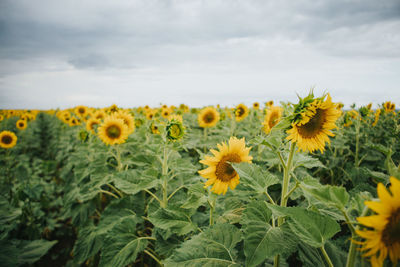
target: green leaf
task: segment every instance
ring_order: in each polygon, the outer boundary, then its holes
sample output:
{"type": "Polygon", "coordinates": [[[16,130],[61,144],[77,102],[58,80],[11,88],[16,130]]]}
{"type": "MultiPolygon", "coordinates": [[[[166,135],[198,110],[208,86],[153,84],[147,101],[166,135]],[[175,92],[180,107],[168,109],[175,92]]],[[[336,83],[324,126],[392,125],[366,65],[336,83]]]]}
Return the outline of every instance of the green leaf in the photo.
{"type": "Polygon", "coordinates": [[[246,262],[245,266],[257,266],[268,258],[271,258],[285,250],[291,250],[293,247],[293,243],[287,241],[282,230],[277,227],[273,227],[269,224],[272,214],[265,201],[253,201],[248,204],[243,214],[241,224],[243,225],[244,237],[244,253],[246,257],[246,262]]]}
{"type": "Polygon", "coordinates": [[[172,256],[165,261],[165,267],[177,267],[181,266],[186,267],[204,267],[202,266],[212,267],[235,266],[236,252],[234,248],[237,243],[241,241],[241,237],[240,230],[234,226],[229,224],[217,224],[212,226],[203,232],[195,236],[190,240],[183,243],[181,247],[174,252],[172,256]]]}
{"type": "Polygon", "coordinates": [[[99,266],[105,266],[122,267],[127,265],[135,261],[137,257],[138,253],[142,252],[146,248],[148,244],[148,239],[144,237],[138,237],[135,233],[137,221],[131,217],[126,218],[113,228],[108,234],[102,249],[101,257],[99,266]]]}
{"type": "Polygon", "coordinates": [[[279,216],[289,216],[286,222],[289,226],[293,233],[297,235],[302,241],[311,246],[316,247],[322,247],[328,239],[332,238],[336,233],[340,231],[340,227],[338,223],[334,220],[327,216],[311,211],[298,207],[283,207],[272,205],[267,203],[267,205],[274,215],[279,216]]]}
{"type": "Polygon", "coordinates": [[[233,167],[239,175],[240,179],[242,185],[249,187],[256,192],[262,194],[267,191],[268,187],[272,185],[276,184],[280,181],[276,176],[266,171],[262,168],[256,164],[242,163],[232,163],[233,167]]]}
{"type": "Polygon", "coordinates": [[[328,206],[337,208],[342,211],[348,205],[349,199],[349,195],[344,187],[333,186],[329,185],[317,185],[314,183],[310,185],[305,182],[301,182],[300,186],[304,193],[306,195],[319,201],[328,206]]]}
{"type": "Polygon", "coordinates": [[[143,190],[153,188],[159,184],[158,171],[154,169],[149,169],[143,172],[136,170],[128,170],[121,172],[116,173],[114,177],[114,183],[116,187],[122,191],[127,194],[135,194],[143,190]]]}
{"type": "Polygon", "coordinates": [[[164,209],[162,208],[158,209],[155,213],[149,215],[149,220],[154,226],[165,230],[169,230],[173,233],[180,235],[184,235],[197,229],[197,225],[194,224],[191,220],[189,214],[186,213],[186,210],[183,210],[176,207],[168,207],[168,209],[164,209]]]}
{"type": "Polygon", "coordinates": [[[58,241],[36,240],[32,241],[12,240],[2,240],[0,243],[0,266],[18,266],[26,264],[32,264],[37,261],[49,251],[58,241]]]}
{"type": "Polygon", "coordinates": [[[196,209],[207,202],[206,190],[204,188],[203,184],[197,184],[193,185],[189,188],[188,193],[188,199],[182,206],[182,208],[187,209],[196,209]]]}
{"type": "Polygon", "coordinates": [[[318,159],[314,158],[313,157],[306,154],[300,153],[295,153],[295,155],[293,159],[293,169],[297,168],[298,167],[304,167],[308,169],[316,167],[321,168],[326,168],[318,159]]]}
{"type": "MultiPolygon", "coordinates": [[[[315,248],[308,245],[304,243],[300,243],[298,247],[299,255],[300,259],[303,263],[303,266],[308,267],[316,267],[314,266],[329,267],[320,249],[315,248]]],[[[325,249],[331,260],[334,266],[345,266],[347,258],[347,253],[342,250],[334,245],[333,243],[328,241],[325,245],[325,249]]],[[[359,266],[357,263],[355,266],[359,266]]]]}

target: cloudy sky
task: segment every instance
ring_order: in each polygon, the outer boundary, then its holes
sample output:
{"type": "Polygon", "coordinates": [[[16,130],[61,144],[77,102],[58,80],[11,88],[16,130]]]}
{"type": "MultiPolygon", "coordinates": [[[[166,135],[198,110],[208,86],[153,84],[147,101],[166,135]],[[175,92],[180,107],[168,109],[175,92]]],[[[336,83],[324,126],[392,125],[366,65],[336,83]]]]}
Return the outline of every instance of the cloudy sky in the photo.
{"type": "Polygon", "coordinates": [[[159,103],[174,104],[186,103],[194,107],[220,103],[231,106],[242,102],[249,104],[255,101],[296,101],[296,94],[306,95],[311,87],[315,87],[316,95],[326,91],[331,93],[334,101],[362,104],[392,100],[400,107],[400,0],[299,0],[295,1],[269,0],[145,0],[141,1],[53,0],[0,0],[0,108],[63,108],[83,104],[91,106],[105,106],[115,103],[121,106],[130,107],[148,104],[156,107],[159,103]]]}

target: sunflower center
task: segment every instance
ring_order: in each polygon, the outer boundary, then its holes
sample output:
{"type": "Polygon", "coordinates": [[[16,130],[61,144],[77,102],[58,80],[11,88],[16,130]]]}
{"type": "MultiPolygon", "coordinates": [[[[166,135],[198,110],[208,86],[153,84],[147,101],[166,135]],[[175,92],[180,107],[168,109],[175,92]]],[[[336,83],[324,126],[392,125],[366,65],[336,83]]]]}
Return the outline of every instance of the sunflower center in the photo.
{"type": "Polygon", "coordinates": [[[233,162],[237,163],[241,162],[241,159],[239,155],[235,154],[229,154],[223,157],[222,157],[216,167],[216,171],[215,173],[218,179],[224,182],[227,182],[234,178],[237,174],[233,167],[227,162],[233,162]]]}
{"type": "Polygon", "coordinates": [[[84,114],[85,113],[85,109],[83,108],[79,108],[79,113],[84,114]]]}
{"type": "Polygon", "coordinates": [[[108,127],[106,131],[108,137],[114,139],[119,138],[121,134],[121,129],[116,125],[112,125],[108,127]]]}
{"type": "Polygon", "coordinates": [[[326,119],[325,116],[325,110],[319,109],[317,109],[315,114],[306,124],[299,126],[298,127],[298,131],[302,137],[309,138],[316,136],[322,129],[326,119]]]}
{"type": "Polygon", "coordinates": [[[387,224],[386,224],[385,228],[382,233],[382,240],[385,244],[387,246],[391,246],[397,243],[399,246],[400,244],[400,208],[397,209],[397,210],[392,213],[387,224]]]}
{"type": "Polygon", "coordinates": [[[170,136],[175,138],[179,137],[181,133],[181,130],[179,126],[180,125],[174,124],[172,125],[171,126],[169,130],[170,130],[170,136]]]}
{"type": "Polygon", "coordinates": [[[236,114],[239,118],[240,117],[245,113],[245,110],[243,108],[239,107],[236,112],[236,114]]]}
{"type": "Polygon", "coordinates": [[[209,112],[205,114],[203,118],[205,119],[203,120],[207,123],[210,123],[214,121],[214,114],[213,112],[209,112]]]}
{"type": "Polygon", "coordinates": [[[12,143],[12,139],[13,140],[11,136],[7,135],[4,135],[1,140],[2,143],[7,145],[12,143]]]}
{"type": "Polygon", "coordinates": [[[19,125],[19,127],[23,127],[24,125],[24,123],[20,122],[19,125]]]}

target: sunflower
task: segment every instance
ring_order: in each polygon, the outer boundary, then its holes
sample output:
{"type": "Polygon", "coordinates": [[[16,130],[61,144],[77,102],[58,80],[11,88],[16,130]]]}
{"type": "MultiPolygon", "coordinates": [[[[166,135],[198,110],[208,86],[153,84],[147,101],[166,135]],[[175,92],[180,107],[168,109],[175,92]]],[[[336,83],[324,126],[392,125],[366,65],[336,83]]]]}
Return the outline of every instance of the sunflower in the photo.
{"type": "Polygon", "coordinates": [[[0,134],[0,147],[7,149],[11,148],[15,146],[17,142],[17,137],[13,132],[9,131],[2,131],[0,134]]]}
{"type": "Polygon", "coordinates": [[[98,110],[94,112],[92,116],[92,117],[97,119],[100,120],[104,120],[105,116],[106,118],[106,112],[105,114],[104,110],[98,110]]]}
{"type": "Polygon", "coordinates": [[[397,266],[397,263],[400,258],[400,181],[394,177],[390,177],[391,187],[390,185],[390,193],[381,182],[377,185],[377,191],[380,202],[370,201],[366,201],[365,205],[378,214],[357,218],[358,222],[371,229],[358,230],[356,231],[359,236],[366,240],[360,243],[364,246],[360,249],[363,251],[368,251],[362,256],[366,257],[370,257],[371,264],[373,267],[378,266],[383,266],[383,262],[388,256],[393,264],[392,266],[397,266]]]}
{"type": "Polygon", "coordinates": [[[154,123],[153,122],[150,126],[150,131],[151,129],[152,134],[160,134],[160,132],[157,125],[154,123]]]}
{"type": "Polygon", "coordinates": [[[74,117],[73,117],[69,119],[69,126],[76,126],[81,124],[80,120],[74,117]]]}
{"type": "Polygon", "coordinates": [[[168,119],[172,112],[172,110],[168,108],[164,108],[164,106],[161,111],[161,116],[166,119],[168,119]]]}
{"type": "Polygon", "coordinates": [[[16,126],[19,130],[23,130],[26,129],[27,125],[27,122],[24,120],[21,119],[16,122],[16,126]]]}
{"type": "Polygon", "coordinates": [[[265,102],[265,106],[268,107],[273,106],[274,102],[275,101],[269,100],[271,101],[265,102]]]}
{"type": "Polygon", "coordinates": [[[210,150],[214,157],[209,156],[205,156],[205,159],[200,161],[200,163],[210,166],[208,168],[198,171],[200,175],[209,180],[205,183],[205,187],[212,185],[211,191],[217,194],[224,194],[227,192],[228,186],[233,190],[239,183],[239,176],[232,166],[231,167],[230,162],[238,163],[243,162],[251,163],[252,157],[248,155],[251,148],[246,148],[244,138],[238,139],[235,137],[230,137],[228,146],[227,143],[217,144],[219,151],[212,149],[210,150]]]}
{"type": "Polygon", "coordinates": [[[100,120],[92,117],[92,118],[89,119],[86,123],[86,130],[92,132],[93,134],[97,133],[95,132],[95,128],[96,124],[98,126],[101,122],[100,120]]]}
{"type": "Polygon", "coordinates": [[[213,107],[207,107],[203,109],[202,109],[198,115],[198,122],[199,126],[203,128],[207,128],[212,127],[216,125],[220,119],[220,115],[218,111],[213,107]]]}
{"type": "Polygon", "coordinates": [[[167,124],[166,129],[166,134],[167,138],[171,141],[176,141],[180,139],[184,136],[185,132],[185,128],[183,125],[181,116],[173,115],[175,117],[170,119],[167,124]]]}
{"type": "Polygon", "coordinates": [[[146,112],[146,117],[148,120],[152,120],[154,118],[156,111],[152,110],[153,109],[148,109],[146,112]]]}
{"type": "Polygon", "coordinates": [[[271,131],[272,127],[274,127],[280,120],[282,116],[282,108],[278,106],[271,106],[270,109],[267,110],[263,124],[263,131],[267,134],[271,131]]]}
{"type": "Polygon", "coordinates": [[[111,114],[118,111],[119,109],[117,105],[116,104],[112,104],[108,109],[108,110],[111,114]]]}
{"type": "Polygon", "coordinates": [[[235,120],[238,122],[242,121],[244,119],[248,116],[249,111],[246,105],[242,104],[240,104],[236,106],[235,111],[235,120]]]}
{"type": "Polygon", "coordinates": [[[125,125],[123,120],[117,118],[113,115],[106,117],[103,123],[102,123],[98,129],[98,135],[103,142],[108,145],[120,144],[125,142],[128,137],[128,127],[125,125]]]}
{"type": "Polygon", "coordinates": [[[253,109],[257,109],[258,110],[260,105],[259,104],[258,102],[254,102],[253,105],[253,109]]]}
{"type": "Polygon", "coordinates": [[[80,105],[80,106],[75,107],[75,110],[74,110],[77,115],[82,118],[85,118],[88,114],[88,108],[85,106],[80,105]]]}
{"type": "Polygon", "coordinates": [[[380,117],[381,111],[381,109],[377,109],[375,113],[375,118],[373,124],[372,122],[372,126],[376,126],[376,125],[378,122],[380,117]]]}
{"type": "Polygon", "coordinates": [[[303,99],[301,99],[299,104],[295,106],[295,115],[291,122],[293,127],[286,132],[290,135],[286,139],[296,142],[299,150],[308,151],[312,152],[319,149],[322,153],[324,151],[326,142],[330,142],[329,136],[335,136],[330,130],[338,127],[335,124],[341,113],[336,104],[332,103],[329,93],[324,101],[325,96],[315,99],[313,95],[311,94],[303,99]]]}
{"type": "Polygon", "coordinates": [[[127,126],[128,130],[128,134],[132,133],[135,129],[135,121],[132,115],[126,111],[120,110],[119,111],[115,113],[115,117],[123,120],[125,125],[127,126]]]}
{"type": "Polygon", "coordinates": [[[0,121],[4,120],[4,115],[0,114],[0,121]]]}
{"type": "Polygon", "coordinates": [[[394,113],[395,111],[395,104],[389,101],[388,101],[384,103],[383,106],[386,113],[394,113]]]}

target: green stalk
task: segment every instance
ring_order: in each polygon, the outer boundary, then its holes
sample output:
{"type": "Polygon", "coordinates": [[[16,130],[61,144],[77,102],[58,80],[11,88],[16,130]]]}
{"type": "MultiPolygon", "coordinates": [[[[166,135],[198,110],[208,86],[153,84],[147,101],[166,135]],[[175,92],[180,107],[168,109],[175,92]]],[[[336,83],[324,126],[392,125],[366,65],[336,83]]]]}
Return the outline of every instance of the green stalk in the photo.
{"type": "MultiPolygon", "coordinates": [[[[280,206],[285,207],[287,206],[288,194],[288,189],[290,181],[290,173],[292,165],[293,157],[295,153],[296,144],[293,141],[290,146],[290,150],[288,158],[286,164],[282,164],[284,173],[283,174],[283,179],[281,195],[281,201],[280,206]]],[[[275,256],[274,261],[274,267],[279,267],[280,256],[279,254],[275,256]]],[[[278,217],[278,227],[281,226],[284,221],[284,217],[280,217],[279,219],[278,217]]],[[[280,158],[281,162],[284,162],[282,157],[281,156],[279,152],[278,154],[280,158]]]]}
{"type": "Polygon", "coordinates": [[[123,165],[121,161],[121,154],[120,147],[118,144],[115,146],[116,154],[116,158],[115,156],[117,163],[117,171],[121,171],[123,169],[123,165]]]}
{"type": "Polygon", "coordinates": [[[210,211],[209,224],[210,226],[214,224],[214,214],[216,201],[216,197],[210,192],[209,193],[209,197],[208,202],[210,206],[210,211]]]}
{"type": "MultiPolygon", "coordinates": [[[[353,242],[351,242],[346,263],[346,267],[354,267],[356,257],[357,253],[357,244],[353,242]]],[[[344,211],[346,221],[348,224],[352,233],[352,238],[353,240],[356,236],[356,230],[360,229],[358,225],[354,230],[354,228],[351,223],[350,220],[345,212],[344,211]]],[[[366,205],[360,216],[365,216],[368,211],[368,207],[366,205]]]]}
{"type": "Polygon", "coordinates": [[[204,144],[205,144],[203,148],[203,152],[206,153],[207,153],[207,147],[206,143],[208,135],[207,128],[208,127],[204,127],[203,130],[204,144]]]}
{"type": "Polygon", "coordinates": [[[167,187],[168,185],[168,154],[167,145],[165,142],[163,150],[162,173],[163,181],[162,188],[163,196],[162,207],[165,208],[167,207],[168,201],[167,187]]]}
{"type": "Polygon", "coordinates": [[[357,121],[355,129],[356,127],[356,139],[355,162],[355,166],[356,168],[359,167],[360,162],[359,161],[359,141],[360,137],[359,139],[360,129],[360,122],[358,119],[357,121]]]}
{"type": "Polygon", "coordinates": [[[334,267],[334,266],[331,260],[324,247],[323,245],[320,249],[321,249],[323,256],[324,254],[325,259],[328,264],[329,267],[334,267]]]}

